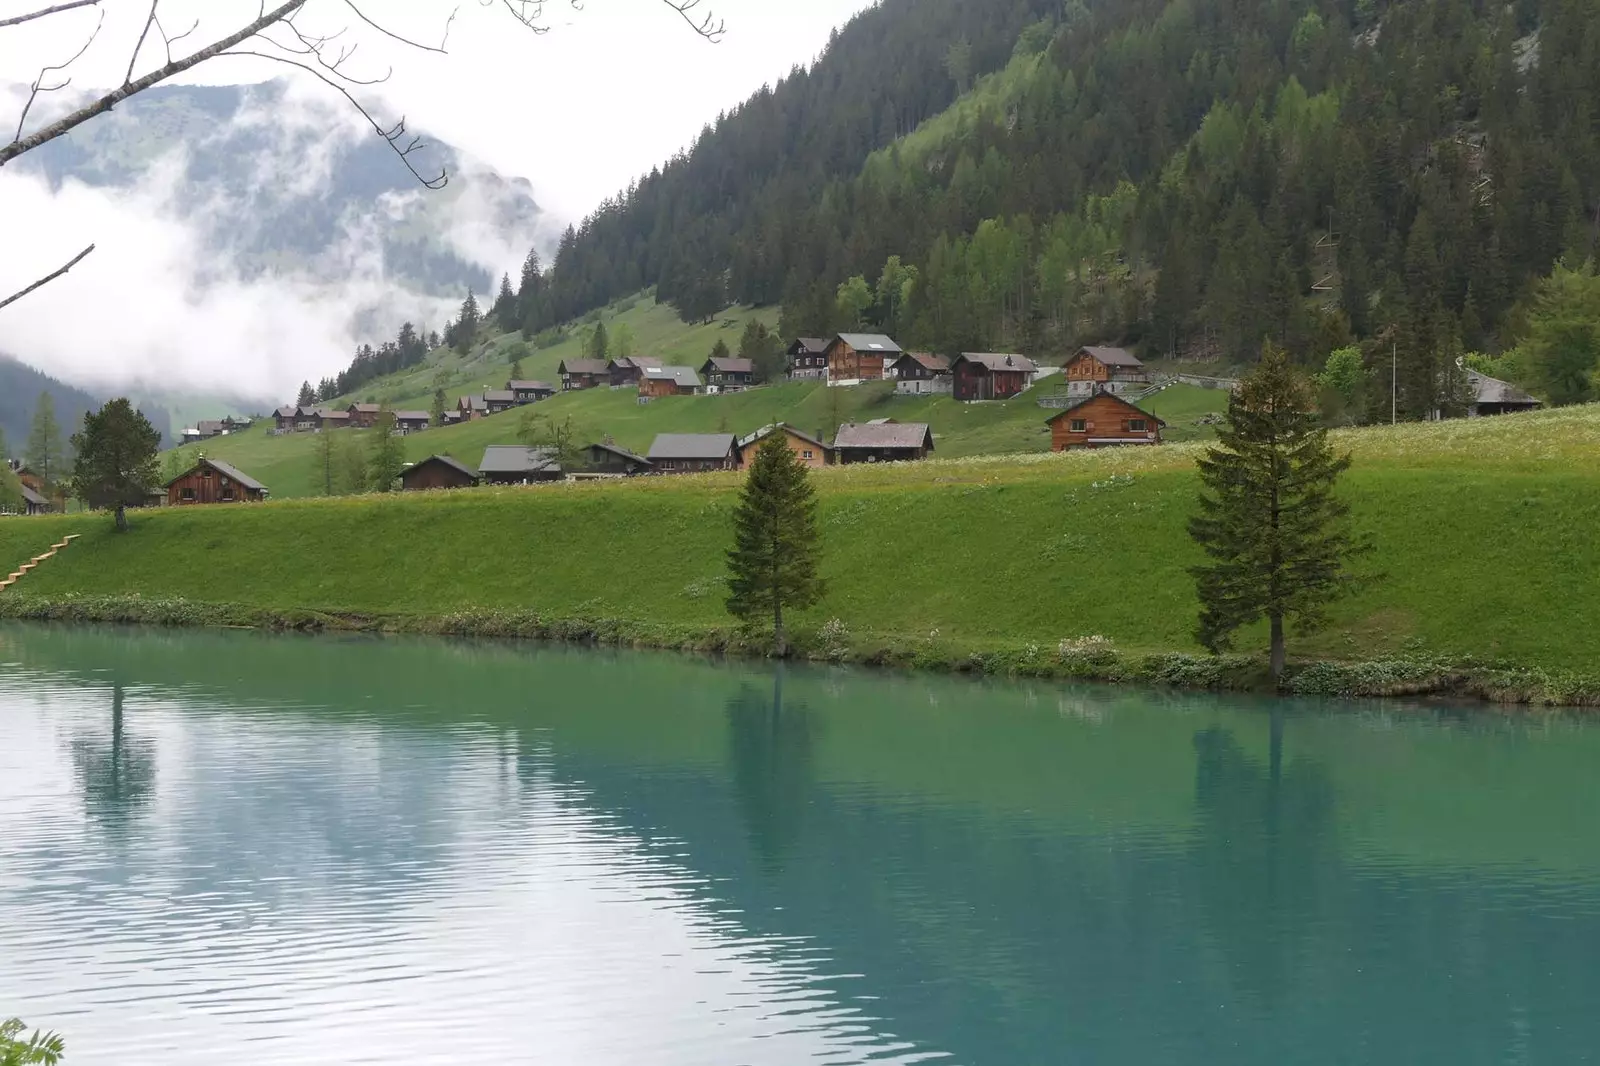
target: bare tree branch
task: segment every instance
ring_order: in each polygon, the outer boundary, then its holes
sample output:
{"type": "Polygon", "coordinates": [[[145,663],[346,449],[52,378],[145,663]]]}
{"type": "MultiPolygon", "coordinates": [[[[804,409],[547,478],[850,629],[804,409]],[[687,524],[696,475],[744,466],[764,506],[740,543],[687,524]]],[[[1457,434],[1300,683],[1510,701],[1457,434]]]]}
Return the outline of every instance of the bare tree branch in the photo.
{"type": "Polygon", "coordinates": [[[90,6],[97,6],[102,0],[69,0],[69,2],[62,3],[27,14],[0,19],[0,28],[10,27],[70,10],[90,6]]]}
{"type": "Polygon", "coordinates": [[[60,91],[72,83],[70,77],[54,85],[44,85],[45,76],[54,71],[62,71],[69,67],[88,50],[98,36],[104,22],[104,13],[102,9],[95,29],[75,55],[63,63],[44,66],[31,86],[29,96],[20,113],[17,130],[13,143],[20,141],[27,117],[39,94],[60,91]]]}
{"type": "Polygon", "coordinates": [[[1,309],[65,274],[95,250],[95,245],[92,244],[79,253],[63,266],[16,293],[0,301],[1,309]]]}
{"type": "Polygon", "coordinates": [[[157,11],[160,0],[152,0],[150,10],[145,24],[140,34],[132,53],[124,81],[124,85],[131,82],[136,62],[151,28],[156,21],[157,11]]]}
{"type": "Polygon", "coordinates": [[[432,46],[409,39],[391,30],[368,17],[353,0],[344,0],[345,4],[360,20],[387,37],[416,49],[444,54],[448,43],[449,29],[455,18],[459,8],[453,10],[446,22],[444,36],[439,46],[432,46]]]}
{"type": "Polygon", "coordinates": [[[696,15],[695,10],[703,0],[661,0],[670,8],[677,12],[696,33],[712,43],[719,43],[727,31],[725,21],[717,18],[711,10],[705,10],[703,17],[696,15]]]}

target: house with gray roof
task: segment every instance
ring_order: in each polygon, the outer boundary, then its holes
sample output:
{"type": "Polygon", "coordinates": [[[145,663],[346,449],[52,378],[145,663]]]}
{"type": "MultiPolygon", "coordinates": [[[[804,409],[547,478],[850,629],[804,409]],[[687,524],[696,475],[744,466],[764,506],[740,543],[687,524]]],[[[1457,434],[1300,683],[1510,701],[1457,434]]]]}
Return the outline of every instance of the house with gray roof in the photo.
{"type": "Polygon", "coordinates": [[[1535,410],[1542,405],[1541,401],[1510,383],[1468,369],[1467,374],[1468,387],[1472,397],[1467,407],[1467,417],[1475,417],[1535,410]]]}
{"type": "Polygon", "coordinates": [[[563,360],[558,369],[564,391],[569,391],[610,385],[610,369],[607,361],[590,359],[563,360]]]}
{"type": "Polygon", "coordinates": [[[224,461],[201,457],[190,469],[165,483],[166,501],[170,506],[262,502],[269,493],[263,484],[224,461]]]}
{"type": "Polygon", "coordinates": [[[829,341],[823,338],[800,337],[795,339],[787,349],[787,376],[792,380],[821,380],[827,378],[827,363],[826,354],[829,341]]]}
{"type": "Polygon", "coordinates": [[[554,453],[548,450],[518,445],[488,446],[477,469],[484,482],[493,485],[521,485],[563,480],[563,471],[554,453]]]}
{"type": "Polygon", "coordinates": [[[641,397],[655,398],[680,395],[693,395],[701,391],[703,383],[693,367],[682,366],[642,367],[639,383],[639,393],[641,397]]]}
{"type": "Polygon", "coordinates": [[[400,476],[403,491],[420,491],[472,487],[478,485],[482,479],[478,471],[447,455],[434,455],[407,467],[400,476]]]}
{"type": "Polygon", "coordinates": [[[847,423],[840,426],[833,445],[835,461],[842,464],[908,461],[926,459],[934,450],[933,436],[927,423],[902,423],[888,420],[866,423],[847,423]]]}
{"type": "Polygon", "coordinates": [[[739,462],[739,450],[736,438],[731,434],[659,434],[654,440],[647,456],[653,470],[662,473],[687,473],[737,469],[739,462]]]}
{"type": "Polygon", "coordinates": [[[886,378],[886,368],[902,355],[902,350],[892,338],[881,334],[848,333],[837,335],[829,344],[826,351],[828,384],[832,386],[848,386],[886,378]]]}
{"type": "Polygon", "coordinates": [[[1089,396],[1101,391],[1117,394],[1142,390],[1151,383],[1151,377],[1145,365],[1132,353],[1123,348],[1104,346],[1084,346],[1063,363],[1067,395],[1074,397],[1089,396]]]}

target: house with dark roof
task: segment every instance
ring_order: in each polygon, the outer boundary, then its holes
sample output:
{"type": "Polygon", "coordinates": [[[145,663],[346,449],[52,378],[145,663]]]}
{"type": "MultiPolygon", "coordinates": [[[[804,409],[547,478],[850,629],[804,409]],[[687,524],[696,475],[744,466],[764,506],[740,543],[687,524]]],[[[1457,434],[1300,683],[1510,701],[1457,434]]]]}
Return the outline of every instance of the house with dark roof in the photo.
{"type": "MultiPolygon", "coordinates": [[[[206,420],[198,421],[194,427],[186,428],[181,435],[185,444],[207,440],[226,435],[234,431],[235,426],[231,418],[221,420],[206,420]]],[[[248,420],[243,425],[248,426],[248,420]]]]}
{"type": "Polygon", "coordinates": [[[835,461],[842,464],[908,461],[926,459],[935,449],[930,427],[924,423],[899,423],[889,419],[865,423],[847,423],[840,426],[833,443],[835,461]]]}
{"type": "Polygon", "coordinates": [[[429,429],[431,422],[431,417],[429,413],[424,411],[398,411],[394,413],[395,423],[395,432],[401,435],[407,435],[429,429]]]}
{"type": "Polygon", "coordinates": [[[1467,380],[1471,398],[1466,410],[1467,417],[1476,417],[1534,410],[1542,406],[1542,402],[1510,383],[1468,369],[1467,380]]]}
{"type": "Polygon", "coordinates": [[[643,369],[662,366],[661,360],[653,356],[632,356],[612,359],[607,365],[610,385],[614,387],[622,387],[639,384],[643,369]]]}
{"type": "Polygon", "coordinates": [[[838,334],[829,344],[826,351],[828,385],[847,386],[885,378],[885,366],[903,354],[898,344],[885,334],[838,334]]]}
{"type": "Polygon", "coordinates": [[[513,390],[505,390],[485,390],[482,395],[487,414],[492,415],[504,412],[518,406],[513,390]]]}
{"type": "Polygon", "coordinates": [[[295,432],[298,415],[298,408],[291,406],[284,406],[275,410],[273,415],[274,421],[274,428],[277,433],[295,432]]]}
{"type": "Polygon", "coordinates": [[[932,353],[906,352],[890,365],[891,376],[896,380],[895,392],[903,395],[949,394],[953,387],[949,359],[932,353]]]}
{"type": "Polygon", "coordinates": [[[461,396],[458,400],[456,410],[459,421],[470,421],[487,417],[488,413],[487,407],[482,394],[461,396]]]}
{"type": "Polygon", "coordinates": [[[189,470],[165,483],[166,501],[170,506],[262,502],[268,494],[266,487],[226,462],[201,457],[189,470]]]}
{"type": "Polygon", "coordinates": [[[806,466],[815,468],[828,465],[832,460],[832,448],[821,439],[785,423],[768,424],[738,440],[739,469],[747,469],[753,461],[757,450],[764,440],[775,433],[781,433],[789,450],[806,466]]]}
{"type": "Polygon", "coordinates": [[[710,357],[700,368],[700,374],[709,393],[717,393],[741,391],[754,384],[754,364],[750,359],[710,357]]]}
{"type": "Polygon", "coordinates": [[[554,396],[557,390],[551,384],[535,380],[511,380],[506,383],[506,390],[512,394],[516,405],[521,406],[537,402],[554,396]]]}
{"type": "Polygon", "coordinates": [[[786,376],[792,380],[824,380],[827,376],[827,360],[826,355],[828,344],[826,339],[801,337],[794,340],[786,351],[787,359],[786,376]]]}
{"type": "Polygon", "coordinates": [[[518,445],[487,447],[478,468],[484,482],[493,485],[522,485],[562,480],[564,476],[562,469],[554,454],[548,450],[518,445]]]}
{"type": "Polygon", "coordinates": [[[1152,382],[1146,366],[1132,353],[1120,347],[1086,346],[1081,348],[1063,364],[1068,396],[1088,396],[1100,391],[1118,393],[1142,390],[1152,382]]]}
{"type": "Polygon", "coordinates": [[[665,366],[642,368],[639,384],[639,397],[656,398],[681,395],[693,395],[701,391],[702,383],[694,368],[681,366],[665,366]]]}
{"type": "Polygon", "coordinates": [[[36,515],[52,513],[54,509],[49,500],[29,485],[19,483],[20,500],[14,504],[0,498],[0,515],[36,515]]]}
{"type": "Polygon", "coordinates": [[[349,424],[354,428],[371,428],[376,422],[381,411],[381,405],[374,403],[352,403],[346,410],[349,420],[349,424]]]}
{"type": "Polygon", "coordinates": [[[564,391],[569,391],[610,385],[610,373],[609,364],[603,360],[583,359],[563,360],[558,369],[564,391]]]}
{"type": "Polygon", "coordinates": [[[479,472],[449,456],[433,455],[407,467],[400,475],[402,491],[420,491],[474,487],[482,481],[479,472]]]}
{"type": "Polygon", "coordinates": [[[953,381],[952,395],[956,400],[964,402],[1007,399],[1021,393],[1032,384],[1037,368],[1033,361],[1021,355],[988,353],[963,353],[951,362],[951,373],[953,381]]]}
{"type": "Polygon", "coordinates": [[[1161,443],[1161,431],[1165,426],[1164,422],[1112,392],[1098,392],[1080,398],[1071,406],[1060,411],[1046,421],[1051,430],[1053,452],[1075,448],[1093,448],[1124,445],[1156,445],[1161,443]]]}
{"type": "Polygon", "coordinates": [[[651,473],[653,466],[649,459],[608,442],[592,443],[585,451],[583,465],[585,469],[574,477],[606,477],[633,476],[651,473]]]}
{"type": "Polygon", "coordinates": [[[659,434],[654,440],[647,456],[653,470],[660,473],[687,473],[736,469],[739,464],[739,450],[736,438],[731,434],[659,434]]]}

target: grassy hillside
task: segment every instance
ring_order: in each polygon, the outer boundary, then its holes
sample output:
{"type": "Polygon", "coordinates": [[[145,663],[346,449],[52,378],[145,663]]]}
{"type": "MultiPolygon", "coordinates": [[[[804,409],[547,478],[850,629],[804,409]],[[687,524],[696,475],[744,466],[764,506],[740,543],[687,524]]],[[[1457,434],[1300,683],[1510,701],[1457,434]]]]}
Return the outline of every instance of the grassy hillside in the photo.
{"type": "MultiPolygon", "coordinates": [[[[737,476],[710,475],[613,483],[275,503],[249,508],[176,509],[139,515],[132,534],[118,537],[100,516],[0,521],[0,559],[22,560],[63,532],[82,532],[83,540],[18,586],[25,597],[141,596],[277,610],[436,618],[462,611],[532,612],[702,632],[724,626],[721,575],[737,476]]],[[[911,656],[1004,647],[1049,658],[1061,639],[1104,634],[1126,651],[1193,651],[1194,588],[1186,570],[1198,558],[1184,531],[1195,497],[1194,444],[1159,449],[947,460],[887,467],[833,468],[819,473],[829,595],[806,621],[813,627],[836,617],[852,643],[882,641],[911,656]]],[[[1600,626],[1600,544],[1590,535],[1600,511],[1600,410],[1599,406],[1490,419],[1347,431],[1338,437],[1357,457],[1347,488],[1358,521],[1378,547],[1370,567],[1383,576],[1338,609],[1328,632],[1290,642],[1297,654],[1351,660],[1396,656],[1433,661],[1467,656],[1553,670],[1593,670],[1593,634],[1600,626]]]]}

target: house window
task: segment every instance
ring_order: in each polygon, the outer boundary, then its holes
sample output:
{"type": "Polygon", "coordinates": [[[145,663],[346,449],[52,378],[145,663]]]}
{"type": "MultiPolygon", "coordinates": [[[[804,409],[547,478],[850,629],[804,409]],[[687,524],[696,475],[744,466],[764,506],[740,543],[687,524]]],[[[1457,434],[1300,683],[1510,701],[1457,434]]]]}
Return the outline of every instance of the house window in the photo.
{"type": "Polygon", "coordinates": [[[814,458],[812,450],[807,449],[803,451],[802,455],[804,460],[811,460],[814,458]]]}
{"type": "Polygon", "coordinates": [[[230,487],[226,487],[222,490],[221,499],[225,502],[234,502],[234,490],[230,487]]]}
{"type": "Polygon", "coordinates": [[[201,475],[203,480],[210,480],[212,476],[211,470],[203,470],[201,475]]]}
{"type": "Polygon", "coordinates": [[[1069,423],[1069,431],[1077,433],[1086,431],[1086,421],[1083,419],[1072,419],[1069,423]]]}
{"type": "Polygon", "coordinates": [[[192,488],[185,488],[181,490],[181,498],[183,501],[192,502],[195,500],[195,490],[192,488]]]}
{"type": "Polygon", "coordinates": [[[1129,430],[1132,432],[1144,432],[1147,428],[1146,420],[1142,419],[1134,419],[1129,421],[1129,430]]]}

